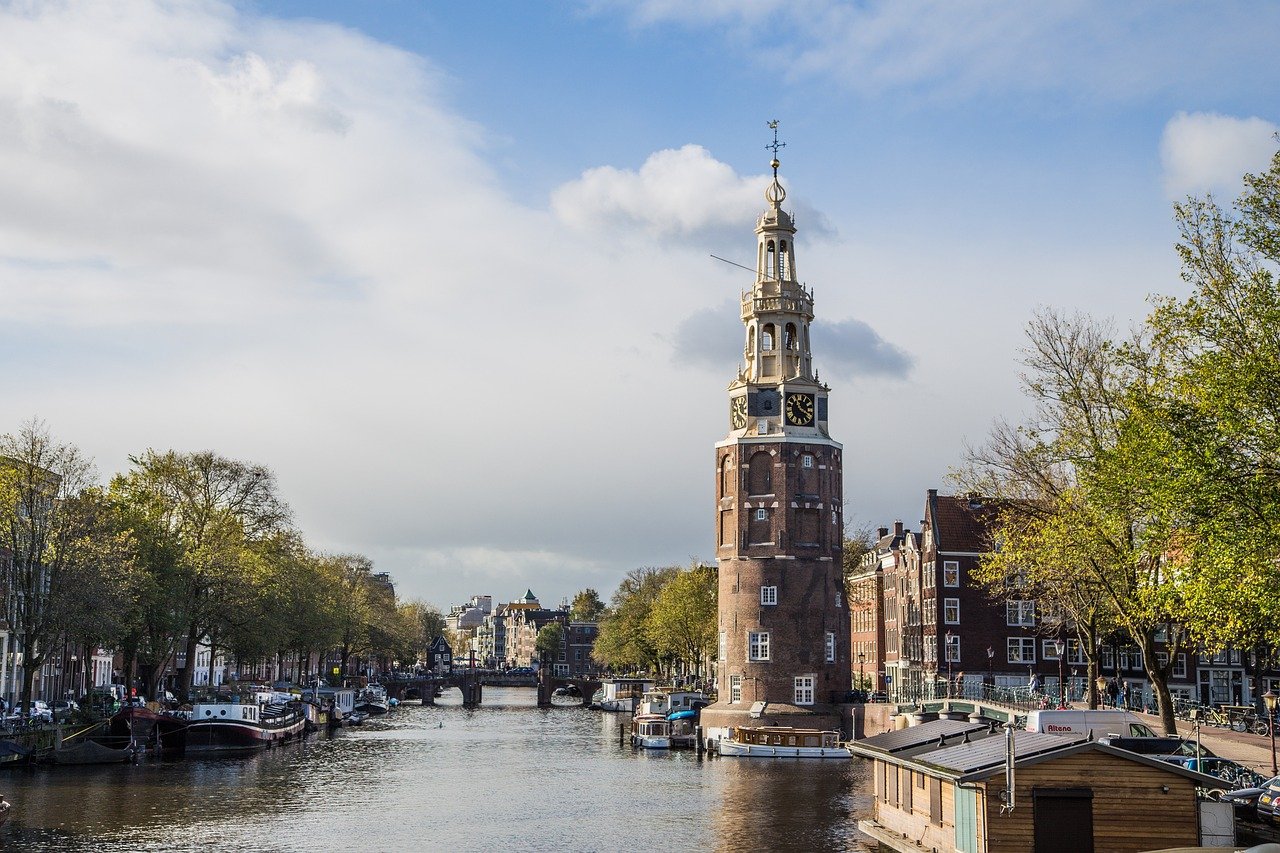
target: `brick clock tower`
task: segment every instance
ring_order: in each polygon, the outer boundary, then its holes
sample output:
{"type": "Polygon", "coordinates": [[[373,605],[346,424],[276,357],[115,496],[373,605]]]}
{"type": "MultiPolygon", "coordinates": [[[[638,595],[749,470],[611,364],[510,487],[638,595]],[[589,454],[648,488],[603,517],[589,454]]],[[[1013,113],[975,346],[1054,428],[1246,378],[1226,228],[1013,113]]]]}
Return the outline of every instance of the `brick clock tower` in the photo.
{"type": "Polygon", "coordinates": [[[810,339],[814,294],[796,279],[793,217],[781,207],[786,194],[778,179],[776,124],[775,129],[773,179],[764,194],[768,205],[755,226],[758,242],[756,278],[751,291],[742,295],[741,318],[745,327],[744,365],[728,389],[729,436],[716,445],[716,535],[719,582],[718,702],[702,711],[703,730],[713,739],[735,725],[774,725],[829,729],[840,728],[839,704],[851,687],[849,620],[845,605],[841,562],[843,539],[841,445],[829,437],[827,388],[813,368],[810,339]]]}

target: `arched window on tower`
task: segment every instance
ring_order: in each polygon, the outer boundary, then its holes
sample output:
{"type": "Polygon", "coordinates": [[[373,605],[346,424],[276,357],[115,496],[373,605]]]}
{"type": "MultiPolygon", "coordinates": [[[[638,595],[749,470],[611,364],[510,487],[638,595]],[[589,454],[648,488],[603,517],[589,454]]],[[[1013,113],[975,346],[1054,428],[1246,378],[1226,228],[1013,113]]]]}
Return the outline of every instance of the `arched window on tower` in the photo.
{"type": "Polygon", "coordinates": [[[797,349],[797,345],[796,326],[792,323],[788,323],[785,328],[784,349],[789,351],[793,351],[797,349]]]}
{"type": "Polygon", "coordinates": [[[778,257],[778,263],[777,278],[781,279],[788,278],[790,274],[790,266],[788,262],[789,255],[786,241],[780,241],[780,249],[778,257]]]}
{"type": "Polygon", "coordinates": [[[721,497],[733,496],[736,492],[733,481],[733,468],[730,455],[727,454],[722,457],[721,464],[721,497]]]}
{"type": "Polygon", "coordinates": [[[768,351],[774,349],[775,343],[775,329],[774,325],[770,323],[765,325],[763,329],[761,339],[762,349],[768,351]]]}
{"type": "Polygon", "coordinates": [[[771,278],[777,278],[777,256],[775,243],[771,240],[766,242],[765,276],[771,278]]]}
{"type": "Polygon", "coordinates": [[[754,324],[748,327],[748,339],[747,348],[748,354],[754,354],[756,342],[756,330],[754,324]]]}
{"type": "Polygon", "coordinates": [[[748,493],[752,495],[766,495],[773,493],[772,480],[773,458],[771,454],[765,451],[759,451],[751,456],[748,469],[748,493]]]}

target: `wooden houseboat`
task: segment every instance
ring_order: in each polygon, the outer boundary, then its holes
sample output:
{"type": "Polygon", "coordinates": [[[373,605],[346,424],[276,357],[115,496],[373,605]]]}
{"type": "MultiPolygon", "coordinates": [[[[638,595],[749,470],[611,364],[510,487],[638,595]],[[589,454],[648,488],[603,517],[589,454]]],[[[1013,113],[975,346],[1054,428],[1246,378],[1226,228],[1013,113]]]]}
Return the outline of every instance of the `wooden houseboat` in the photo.
{"type": "Polygon", "coordinates": [[[785,757],[831,759],[851,759],[851,751],[840,742],[840,733],[835,731],[776,726],[739,726],[731,729],[727,738],[721,738],[718,743],[718,751],[721,756],[754,757],[785,757]]]}
{"type": "Polygon", "coordinates": [[[1101,744],[1085,736],[1070,736],[1004,729],[993,723],[938,720],[856,741],[849,746],[854,754],[871,760],[874,789],[874,817],[859,822],[859,829],[890,850],[948,853],[995,853],[999,851],[1049,853],[1123,853],[1189,846],[1233,843],[1231,804],[1201,801],[1197,792],[1221,785],[1216,779],[1167,762],[1101,744]]]}

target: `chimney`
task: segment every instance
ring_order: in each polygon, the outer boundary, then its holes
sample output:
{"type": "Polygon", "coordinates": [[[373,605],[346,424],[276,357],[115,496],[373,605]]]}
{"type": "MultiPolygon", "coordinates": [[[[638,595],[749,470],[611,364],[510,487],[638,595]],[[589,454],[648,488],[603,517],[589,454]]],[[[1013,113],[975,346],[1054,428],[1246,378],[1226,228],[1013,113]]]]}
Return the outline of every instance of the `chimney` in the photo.
{"type": "Polygon", "coordinates": [[[900,520],[896,520],[894,523],[894,534],[900,536],[903,532],[903,522],[900,520]]]}
{"type": "Polygon", "coordinates": [[[888,534],[888,528],[884,527],[880,527],[878,530],[878,538],[885,538],[888,534]]]}

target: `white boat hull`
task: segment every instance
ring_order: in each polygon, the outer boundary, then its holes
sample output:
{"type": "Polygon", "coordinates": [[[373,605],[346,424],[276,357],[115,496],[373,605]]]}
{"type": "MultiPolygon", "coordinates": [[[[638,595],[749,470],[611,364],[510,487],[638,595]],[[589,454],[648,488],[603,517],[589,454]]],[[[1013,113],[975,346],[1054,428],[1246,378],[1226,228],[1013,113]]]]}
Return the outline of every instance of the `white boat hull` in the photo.
{"type": "Polygon", "coordinates": [[[668,749],[672,746],[670,737],[656,736],[637,736],[635,739],[635,745],[641,748],[648,749],[668,749]]]}
{"type": "Polygon", "coordinates": [[[845,747],[813,747],[749,744],[723,739],[719,741],[718,749],[720,756],[733,757],[785,757],[831,759],[851,759],[853,754],[845,747]]]}

